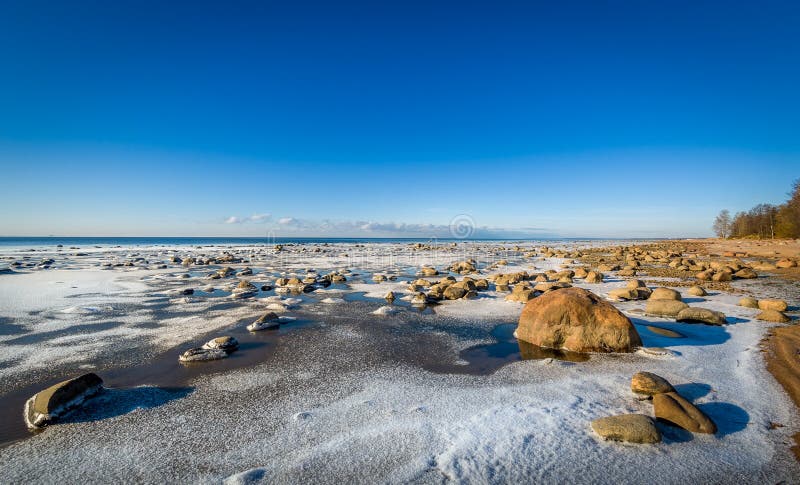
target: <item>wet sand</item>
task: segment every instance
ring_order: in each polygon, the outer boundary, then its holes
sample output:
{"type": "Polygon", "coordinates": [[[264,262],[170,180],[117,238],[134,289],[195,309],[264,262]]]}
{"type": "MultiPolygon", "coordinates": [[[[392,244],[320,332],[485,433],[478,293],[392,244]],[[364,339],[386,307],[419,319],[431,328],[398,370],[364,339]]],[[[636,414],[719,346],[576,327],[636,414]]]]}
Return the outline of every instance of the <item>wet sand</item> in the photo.
{"type": "MultiPolygon", "coordinates": [[[[768,370],[783,387],[800,411],[800,327],[795,319],[790,325],[775,328],[770,331],[767,338],[765,356],[768,370]]],[[[746,253],[747,257],[776,259],[781,258],[797,258],[800,254],[800,240],[728,240],[711,239],[702,242],[709,253],[740,252],[746,253]]],[[[774,277],[794,281],[800,280],[800,267],[780,269],[768,272],[774,277]]],[[[796,443],[792,448],[796,457],[800,462],[800,432],[793,436],[796,443]]]]}
{"type": "MultiPolygon", "coordinates": [[[[769,334],[766,357],[768,370],[783,387],[796,405],[800,410],[800,326],[795,324],[790,326],[774,328],[769,334]]],[[[796,443],[792,448],[796,457],[800,462],[800,431],[793,436],[796,443]]]]}
{"type": "Polygon", "coordinates": [[[779,258],[796,257],[800,256],[800,240],[764,240],[742,239],[731,239],[727,240],[717,239],[705,239],[703,240],[689,240],[692,242],[697,242],[702,244],[707,249],[709,253],[721,255],[726,252],[745,253],[750,257],[757,258],[779,258]]]}

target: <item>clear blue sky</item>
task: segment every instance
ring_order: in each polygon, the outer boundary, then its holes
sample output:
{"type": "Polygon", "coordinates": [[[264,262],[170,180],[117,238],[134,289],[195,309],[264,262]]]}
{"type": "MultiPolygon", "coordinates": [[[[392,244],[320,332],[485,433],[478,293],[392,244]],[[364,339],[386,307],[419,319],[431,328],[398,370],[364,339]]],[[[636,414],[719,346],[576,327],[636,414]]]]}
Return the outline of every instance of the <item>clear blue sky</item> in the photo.
{"type": "Polygon", "coordinates": [[[742,210],[760,202],[780,203],[800,168],[800,2],[541,2],[318,2],[15,1],[0,2],[0,235],[277,235],[398,236],[437,232],[462,213],[484,228],[481,233],[581,236],[700,236],[710,234],[711,221],[719,209],[742,210]]]}

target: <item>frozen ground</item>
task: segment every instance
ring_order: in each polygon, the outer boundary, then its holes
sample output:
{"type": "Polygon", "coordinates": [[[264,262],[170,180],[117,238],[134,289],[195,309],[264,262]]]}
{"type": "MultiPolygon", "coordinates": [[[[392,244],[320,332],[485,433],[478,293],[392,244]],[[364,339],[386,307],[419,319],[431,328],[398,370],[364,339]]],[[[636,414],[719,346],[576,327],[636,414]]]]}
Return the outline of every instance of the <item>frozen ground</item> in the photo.
{"type": "MultiPolygon", "coordinates": [[[[641,315],[642,302],[618,304],[637,326],[646,346],[667,348],[668,353],[594,356],[588,362],[576,363],[548,359],[510,362],[488,375],[471,375],[461,351],[494,342],[490,332],[499,324],[516,322],[522,304],[503,301],[504,294],[488,291],[475,300],[446,302],[425,313],[398,302],[395,313],[372,315],[389,289],[402,294],[414,271],[424,264],[443,266],[464,257],[455,250],[408,256],[406,246],[323,247],[329,254],[291,248],[283,256],[258,248],[235,248],[250,258],[232,268],[253,267],[255,285],[285,274],[348,268],[357,274],[347,284],[299,297],[300,303],[284,313],[312,323],[281,328],[279,336],[257,347],[243,333],[241,356],[249,365],[213,364],[180,383],[156,376],[112,390],[84,413],[0,450],[0,482],[139,482],[328,483],[367,482],[562,483],[796,482],[800,469],[787,448],[800,420],[784,392],[766,371],[758,344],[768,326],[751,320],[756,311],[735,306],[738,295],[712,292],[704,301],[686,296],[687,303],[725,311],[732,323],[725,327],[682,324],[641,315]],[[665,441],[656,445],[625,445],[600,441],[588,425],[593,418],[628,412],[652,413],[651,403],[636,400],[629,390],[631,374],[644,370],[661,374],[716,421],[720,431],[714,436],[696,435],[661,426],[665,441]],[[644,328],[651,324],[673,329],[687,337],[676,340],[659,336],[644,328]],[[398,281],[371,283],[372,272],[397,275],[398,281]]],[[[16,382],[80,372],[87,366],[123,376],[125,365],[142,364],[178,346],[193,344],[210,332],[238,332],[274,298],[273,292],[261,292],[253,301],[232,301],[225,289],[237,280],[207,281],[204,276],[220,266],[185,269],[175,265],[157,267],[171,256],[200,252],[195,248],[153,248],[132,253],[124,248],[56,258],[51,269],[20,268],[17,274],[0,275],[0,393],[18,389],[16,382]],[[179,297],[169,290],[210,285],[218,291],[179,297]],[[131,261],[144,256],[135,266],[100,269],[106,261],[131,261]]],[[[475,247],[475,253],[509,258],[512,264],[489,272],[558,268],[562,259],[515,260],[498,248],[475,247]]],[[[600,285],[580,285],[601,295],[624,282],[612,279],[600,285]]],[[[21,253],[8,252],[6,257],[20,259],[21,253]]]]}

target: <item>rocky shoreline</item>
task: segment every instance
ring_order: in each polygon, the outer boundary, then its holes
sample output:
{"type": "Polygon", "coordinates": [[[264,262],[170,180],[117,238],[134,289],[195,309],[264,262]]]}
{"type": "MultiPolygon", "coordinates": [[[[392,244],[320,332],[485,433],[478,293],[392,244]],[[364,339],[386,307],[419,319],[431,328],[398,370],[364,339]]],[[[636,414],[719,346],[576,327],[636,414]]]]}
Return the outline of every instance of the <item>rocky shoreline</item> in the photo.
{"type": "MultiPolygon", "coordinates": [[[[687,479],[709,480],[709,469],[752,479],[780,479],[797,467],[783,442],[797,414],[784,397],[762,398],[779,387],[763,377],[768,367],[783,384],[773,364],[763,365],[757,343],[770,327],[777,335],[795,327],[798,300],[789,280],[775,281],[767,265],[796,260],[781,254],[751,256],[746,251],[716,252],[707,241],[628,241],[618,244],[576,242],[559,246],[525,243],[339,245],[303,244],[274,247],[67,249],[3,254],[13,272],[0,281],[8,334],[0,335],[0,344],[15,356],[2,372],[21,381],[36,375],[97,372],[109,389],[86,400],[90,407],[38,434],[0,450],[0,459],[17,464],[0,475],[19,478],[37,463],[19,459],[26,450],[47,449],[64,459],[109,434],[164,439],[162,426],[176,413],[200,428],[172,429],[183,441],[200,439],[199,429],[208,425],[236,447],[253,452],[253,459],[218,460],[219,445],[204,442],[192,464],[211,470],[203,475],[176,464],[173,477],[150,451],[116,446],[157,470],[142,481],[192,476],[213,481],[248,468],[266,467],[275,479],[301,465],[291,456],[318,456],[302,476],[315,480],[330,472],[324,442],[398,423],[430,430],[422,442],[404,445],[405,453],[380,436],[352,444],[354,456],[372,447],[393,464],[396,475],[381,475],[376,468],[365,476],[428,481],[435,476],[467,481],[490,471],[510,478],[535,475],[538,461],[520,460],[527,434],[536,434],[540,452],[569,445],[566,455],[604,453],[589,462],[586,477],[598,477],[603,464],[619,471],[653,457],[646,447],[638,451],[602,442],[602,438],[643,443],[691,462],[702,455],[707,470],[686,469],[679,473],[687,479]],[[163,355],[179,385],[193,390],[134,412],[116,410],[137,388],[157,381],[142,374],[130,374],[123,389],[114,383],[128,360],[145,364],[151,359],[143,349],[163,355]],[[39,289],[72,281],[47,300],[64,308],[37,308],[39,300],[10,304],[10,282],[18,288],[39,289]],[[498,356],[495,328],[518,323],[520,344],[498,356]],[[643,374],[653,382],[668,382],[652,401],[625,398],[625,391],[642,389],[643,374]],[[588,331],[583,317],[555,328],[546,319],[567,323],[562,314],[583,315],[591,307],[605,332],[588,331]],[[279,459],[256,452],[244,438],[257,431],[267,448],[295,451],[279,459]],[[448,437],[447,422],[469,421],[482,438],[448,437]],[[360,400],[382,403],[368,424],[350,414],[360,400]],[[288,419],[298,434],[292,443],[273,433],[288,419]],[[70,279],[77,274],[113,276],[100,286],[70,279]],[[737,469],[717,458],[722,449],[742,458],[737,469]],[[242,405],[263,415],[246,411],[217,389],[234,389],[242,405]],[[588,352],[586,359],[557,360],[559,353],[588,352]],[[393,402],[374,394],[377,376],[393,402]],[[488,404],[481,387],[507,399],[488,404]],[[515,467],[499,470],[491,460],[513,460],[515,467]],[[402,401],[419,410],[408,416],[395,406],[402,401]],[[203,422],[203,413],[212,410],[219,423],[203,422]],[[323,428],[307,428],[321,416],[327,416],[323,428]],[[524,312],[537,307],[527,329],[524,312]],[[218,412],[235,408],[239,414],[223,417],[218,412]],[[497,449],[487,455],[486,445],[497,440],[497,449]],[[508,429],[518,419],[535,421],[508,429]],[[558,425],[566,430],[557,445],[558,425]],[[790,324],[773,323],[782,315],[790,324]],[[546,418],[541,409],[557,410],[546,418]]],[[[106,473],[120,461],[108,455],[95,465],[106,473]]]]}

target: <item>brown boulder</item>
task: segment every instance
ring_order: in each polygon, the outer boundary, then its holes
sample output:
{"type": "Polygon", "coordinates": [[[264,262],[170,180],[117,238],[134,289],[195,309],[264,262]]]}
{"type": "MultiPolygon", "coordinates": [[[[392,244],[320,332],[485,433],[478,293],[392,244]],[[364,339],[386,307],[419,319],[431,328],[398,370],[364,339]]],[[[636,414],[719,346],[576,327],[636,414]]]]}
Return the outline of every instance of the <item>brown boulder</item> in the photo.
{"type": "Polygon", "coordinates": [[[656,418],[677,426],[692,432],[714,434],[717,429],[713,421],[695,406],[675,392],[669,392],[654,395],[653,399],[654,413],[656,418]]]}
{"type": "Polygon", "coordinates": [[[758,277],[757,273],[753,269],[749,268],[744,268],[734,273],[734,277],[741,279],[753,279],[758,277]]]}
{"type": "Polygon", "coordinates": [[[706,291],[703,287],[696,285],[694,285],[687,290],[687,293],[693,296],[701,297],[706,296],[707,296],[707,292],[706,291]]]}
{"type": "Polygon", "coordinates": [[[681,301],[681,296],[679,292],[675,290],[668,288],[662,287],[658,287],[653,290],[649,300],[670,300],[681,301]]]}
{"type": "Polygon", "coordinates": [[[454,300],[459,299],[463,297],[467,294],[468,290],[455,285],[451,285],[444,289],[443,294],[444,298],[450,300],[454,300]]]}
{"type": "Polygon", "coordinates": [[[675,390],[671,384],[665,379],[655,374],[648,372],[639,372],[634,374],[631,380],[631,389],[634,393],[648,396],[652,396],[657,394],[669,392],[675,392],[675,390]]]}
{"type": "Polygon", "coordinates": [[[695,323],[703,323],[711,325],[726,325],[727,323],[724,313],[704,308],[694,307],[689,307],[680,311],[676,317],[676,320],[680,322],[695,323]]]}
{"type": "Polygon", "coordinates": [[[630,352],[643,344],[632,322],[611,304],[586,290],[578,288],[566,288],[552,291],[527,302],[522,312],[516,333],[518,339],[543,347],[564,349],[576,352],[630,352]]]}
{"type": "Polygon", "coordinates": [[[776,310],[764,310],[755,317],[758,320],[770,322],[781,323],[787,323],[791,320],[788,316],[781,312],[776,310]]]}
{"type": "Polygon", "coordinates": [[[758,302],[759,301],[754,298],[750,297],[744,297],[739,300],[738,305],[743,307],[752,308],[757,308],[759,307],[758,302]]]}
{"type": "Polygon", "coordinates": [[[645,314],[664,317],[675,317],[684,309],[688,308],[687,304],[680,301],[670,300],[653,300],[652,298],[647,301],[645,308],[645,314]]]}
{"type": "Polygon", "coordinates": [[[640,414],[628,414],[626,415],[612,416],[593,420],[591,424],[592,429],[600,436],[607,440],[620,441],[635,443],[656,443],[661,441],[661,436],[652,419],[648,416],[640,414]]]}
{"type": "Polygon", "coordinates": [[[594,271],[590,271],[586,276],[585,278],[585,282],[593,284],[602,283],[604,275],[602,273],[594,271]]]}
{"type": "Polygon", "coordinates": [[[781,312],[786,311],[788,307],[787,303],[783,300],[775,299],[763,299],[758,301],[758,308],[762,310],[775,310],[781,312]]]}

